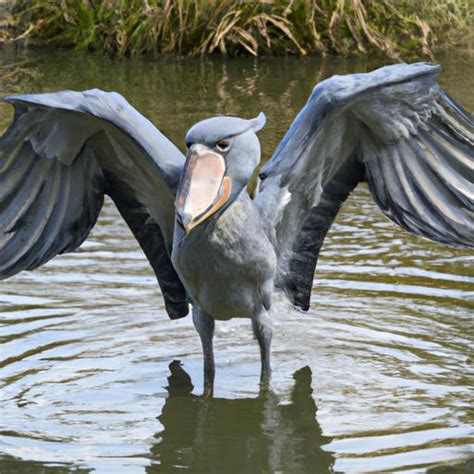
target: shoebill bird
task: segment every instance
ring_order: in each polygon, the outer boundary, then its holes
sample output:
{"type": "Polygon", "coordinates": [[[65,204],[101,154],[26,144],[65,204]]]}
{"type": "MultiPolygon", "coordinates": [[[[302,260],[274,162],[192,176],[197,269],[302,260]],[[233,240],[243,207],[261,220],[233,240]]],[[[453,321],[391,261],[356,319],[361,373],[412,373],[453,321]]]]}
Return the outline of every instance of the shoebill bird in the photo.
{"type": "Polygon", "coordinates": [[[58,254],[73,251],[85,240],[97,219],[105,194],[109,195],[133,233],[155,271],[170,319],[185,317],[191,303],[194,324],[203,343],[205,388],[211,394],[215,370],[212,344],[215,321],[239,317],[249,318],[260,347],[263,377],[270,373],[270,347],[272,332],[268,316],[276,290],[283,292],[296,307],[308,310],[316,264],[323,240],[341,206],[358,183],[366,180],[373,198],[386,216],[410,232],[444,244],[474,247],[474,165],[472,116],[446,94],[435,81],[441,67],[424,63],[391,65],[368,73],[332,77],[317,85],[269,161],[262,167],[256,195],[251,199],[246,187],[260,160],[260,145],[256,134],[265,124],[264,114],[250,120],[227,116],[213,117],[197,123],[186,133],[187,157],[119,94],[96,90],[11,96],[3,99],[15,107],[14,121],[0,141],[0,278],[39,267],[58,254]]]}

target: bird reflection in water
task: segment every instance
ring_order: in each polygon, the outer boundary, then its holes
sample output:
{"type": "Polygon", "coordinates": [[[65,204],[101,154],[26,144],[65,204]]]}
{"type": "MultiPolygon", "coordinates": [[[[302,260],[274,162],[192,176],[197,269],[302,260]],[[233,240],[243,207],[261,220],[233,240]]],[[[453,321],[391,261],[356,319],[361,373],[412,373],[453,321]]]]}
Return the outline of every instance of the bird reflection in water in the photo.
{"type": "Polygon", "coordinates": [[[190,377],[177,360],[170,363],[169,394],[159,419],[164,428],[156,437],[158,441],[152,449],[152,457],[160,463],[148,468],[147,473],[190,469],[194,472],[311,472],[322,473],[331,472],[335,457],[321,447],[332,440],[323,435],[316,418],[317,407],[312,397],[312,373],[308,366],[295,372],[292,393],[288,404],[281,405],[277,396],[267,387],[262,388],[258,397],[242,399],[210,398],[191,394],[193,385],[190,377]]]}

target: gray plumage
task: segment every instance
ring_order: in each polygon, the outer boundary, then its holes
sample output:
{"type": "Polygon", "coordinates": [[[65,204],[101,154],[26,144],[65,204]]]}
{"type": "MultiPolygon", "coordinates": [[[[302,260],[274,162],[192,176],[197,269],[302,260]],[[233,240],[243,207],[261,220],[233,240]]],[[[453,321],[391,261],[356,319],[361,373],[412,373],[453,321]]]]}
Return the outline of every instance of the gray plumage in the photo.
{"type": "Polygon", "coordinates": [[[264,127],[266,120],[265,114],[261,113],[255,118],[249,120],[231,116],[223,116],[213,117],[199,122],[189,129],[186,135],[186,143],[188,147],[195,143],[208,143],[213,144],[220,140],[240,135],[252,129],[256,133],[264,127]]]}
{"type": "Polygon", "coordinates": [[[26,95],[3,98],[15,106],[15,115],[13,123],[0,142],[0,277],[5,278],[24,270],[31,270],[40,266],[58,254],[72,251],[82,244],[97,220],[105,192],[112,197],[153,266],[162,290],[168,313],[173,318],[185,316],[188,312],[186,293],[169,259],[174,222],[173,202],[182,167],[185,160],[181,152],[145,118],[126,102],[119,94],[90,90],[82,93],[70,91],[48,94],[26,95]]]}
{"type": "Polygon", "coordinates": [[[386,216],[412,233],[446,244],[470,247],[474,246],[474,130],[471,116],[450,98],[435,82],[441,66],[419,63],[414,65],[401,64],[385,67],[367,74],[335,76],[318,84],[279,145],[272,158],[262,169],[260,175],[263,179],[255,202],[275,228],[279,266],[277,284],[288,292],[294,303],[304,309],[308,309],[315,265],[325,235],[340,207],[354,187],[365,178],[373,197],[386,216]]]}
{"type": "Polygon", "coordinates": [[[206,388],[211,394],[214,371],[212,340],[215,319],[250,317],[261,349],[263,375],[269,374],[271,329],[267,322],[275,287],[285,292],[295,305],[308,310],[316,262],[325,236],[343,202],[358,183],[366,179],[374,200],[388,217],[412,233],[449,245],[474,247],[474,135],[472,117],[435,83],[440,67],[423,63],[391,65],[366,74],[335,76],[318,84],[270,159],[261,170],[257,194],[252,201],[245,188],[260,160],[260,145],[255,133],[266,123],[263,113],[251,121],[235,117],[214,117],[195,124],[185,137],[189,148],[186,160],[176,147],[118,94],[98,91],[66,92],[10,97],[4,99],[15,106],[15,120],[0,142],[0,278],[6,278],[20,271],[34,269],[60,253],[72,251],[82,243],[97,220],[105,193],[110,196],[139,242],[158,277],[170,318],[186,316],[189,302],[193,304],[193,320],[204,344],[206,388]]]}

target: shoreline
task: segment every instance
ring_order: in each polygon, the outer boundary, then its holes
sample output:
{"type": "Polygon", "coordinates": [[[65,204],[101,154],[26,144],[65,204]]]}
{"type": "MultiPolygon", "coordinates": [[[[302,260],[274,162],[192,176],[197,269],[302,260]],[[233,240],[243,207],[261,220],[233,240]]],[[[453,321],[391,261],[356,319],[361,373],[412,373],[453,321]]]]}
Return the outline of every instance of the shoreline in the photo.
{"type": "Polygon", "coordinates": [[[16,1],[13,5],[5,0],[0,0],[0,44],[9,42],[97,51],[119,58],[144,55],[159,56],[295,56],[362,57],[376,55],[394,60],[434,59],[436,55],[455,49],[472,55],[474,51],[474,9],[467,0],[451,0],[440,6],[423,0],[411,2],[397,2],[385,0],[375,3],[352,0],[342,2],[326,2],[326,11],[316,2],[295,1],[287,2],[230,1],[200,0],[193,2],[186,0],[173,4],[166,10],[163,5],[169,3],[157,1],[151,6],[144,2],[142,8],[134,8],[126,2],[119,4],[114,0],[101,0],[93,4],[85,0],[67,0],[62,8],[45,0],[16,1]]]}

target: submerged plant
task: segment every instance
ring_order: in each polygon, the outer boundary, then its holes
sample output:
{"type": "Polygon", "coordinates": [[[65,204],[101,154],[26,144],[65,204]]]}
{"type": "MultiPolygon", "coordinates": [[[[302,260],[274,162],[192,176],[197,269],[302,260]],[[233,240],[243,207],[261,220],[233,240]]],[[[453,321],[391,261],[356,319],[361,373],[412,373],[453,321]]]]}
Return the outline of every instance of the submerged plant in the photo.
{"type": "Polygon", "coordinates": [[[49,0],[22,0],[18,7],[18,23],[23,35],[38,38],[47,43],[84,49],[98,49],[120,56],[147,53],[194,55],[217,53],[233,55],[242,54],[322,54],[355,55],[378,52],[392,58],[409,55],[430,56],[436,51],[458,43],[469,44],[472,34],[473,10],[468,0],[447,0],[440,2],[425,0],[264,0],[257,1],[241,0],[61,0],[53,2],[49,0]]]}

